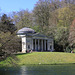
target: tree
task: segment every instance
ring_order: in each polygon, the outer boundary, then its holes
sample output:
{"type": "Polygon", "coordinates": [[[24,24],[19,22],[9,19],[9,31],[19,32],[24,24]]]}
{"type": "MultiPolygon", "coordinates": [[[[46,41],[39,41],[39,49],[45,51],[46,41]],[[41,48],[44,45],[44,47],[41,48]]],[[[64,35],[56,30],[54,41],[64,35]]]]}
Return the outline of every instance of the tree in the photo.
{"type": "Polygon", "coordinates": [[[18,29],[20,29],[24,27],[31,27],[32,25],[32,14],[27,10],[22,10],[18,12],[13,15],[13,18],[18,29]]]}
{"type": "Polygon", "coordinates": [[[34,23],[36,27],[36,24],[39,28],[40,32],[46,35],[50,36],[54,36],[56,28],[57,21],[57,17],[55,13],[55,9],[59,9],[56,7],[54,7],[58,5],[59,1],[57,1],[57,5],[55,5],[55,2],[51,0],[52,1],[48,0],[39,0],[35,6],[33,11],[34,23]]]}
{"type": "Polygon", "coordinates": [[[39,0],[35,7],[34,8],[33,12],[34,14],[35,24],[39,25],[41,30],[41,32],[45,30],[46,28],[45,27],[49,25],[50,12],[49,3],[51,3],[47,1],[49,0],[43,1],[45,0],[39,0]],[[44,30],[44,28],[45,28],[45,29],[44,30]]]}
{"type": "Polygon", "coordinates": [[[59,20],[58,24],[59,28],[60,26],[69,27],[70,26],[73,19],[74,19],[75,13],[74,15],[75,11],[74,9],[75,9],[72,5],[71,7],[65,7],[57,10],[58,14],[58,22],[59,20]]]}
{"type": "Polygon", "coordinates": [[[0,60],[2,60],[6,58],[8,56],[10,56],[14,53],[22,51],[21,50],[21,39],[20,39],[17,37],[15,31],[12,35],[10,32],[3,33],[5,32],[1,32],[0,35],[0,60]]]}
{"type": "MultiPolygon", "coordinates": [[[[74,9],[75,9],[74,5],[72,5],[68,7],[67,6],[62,8],[60,8],[56,10],[57,14],[58,17],[56,18],[58,19],[57,22],[57,27],[55,35],[55,41],[58,45],[62,46],[63,52],[65,48],[66,50],[68,46],[69,48],[69,43],[71,42],[68,41],[69,35],[69,29],[73,19],[75,18],[75,13],[74,15],[75,11],[74,9]]],[[[59,48],[60,48],[60,47],[59,46],[59,48]]]]}
{"type": "MultiPolygon", "coordinates": [[[[1,21],[0,21],[0,57],[2,59],[6,58],[7,56],[12,53],[12,49],[9,48],[14,46],[13,45],[11,45],[12,42],[10,42],[14,37],[16,34],[14,34],[16,29],[15,25],[13,24],[12,19],[10,17],[7,17],[7,15],[6,14],[2,15],[2,17],[1,17],[1,21]],[[9,47],[8,49],[5,48],[9,47]],[[9,53],[10,51],[11,53],[9,53]],[[9,43],[9,46],[8,43],[9,43]],[[10,43],[9,42],[10,42],[10,43]],[[10,49],[10,50],[9,49],[10,49]]],[[[14,40],[13,42],[16,41],[14,40]]],[[[15,46],[15,45],[14,45],[15,46]]],[[[15,49],[14,49],[15,50],[15,49]]],[[[15,52],[15,51],[14,52],[15,52]]]]}
{"type": "Polygon", "coordinates": [[[68,39],[71,47],[74,48],[75,48],[75,18],[72,22],[72,23],[69,30],[69,39],[68,39]]]}
{"type": "Polygon", "coordinates": [[[68,36],[69,32],[68,34],[67,28],[63,27],[58,27],[60,28],[57,28],[55,36],[55,43],[59,46],[58,50],[56,46],[54,47],[56,47],[56,51],[60,51],[64,51],[68,45],[68,36]],[[61,49],[62,50],[60,50],[60,49],[61,49]]]}
{"type": "Polygon", "coordinates": [[[1,18],[0,27],[0,31],[6,32],[10,31],[11,33],[12,34],[16,29],[15,25],[13,24],[12,19],[11,20],[9,16],[8,18],[6,14],[3,14],[1,18]]]}

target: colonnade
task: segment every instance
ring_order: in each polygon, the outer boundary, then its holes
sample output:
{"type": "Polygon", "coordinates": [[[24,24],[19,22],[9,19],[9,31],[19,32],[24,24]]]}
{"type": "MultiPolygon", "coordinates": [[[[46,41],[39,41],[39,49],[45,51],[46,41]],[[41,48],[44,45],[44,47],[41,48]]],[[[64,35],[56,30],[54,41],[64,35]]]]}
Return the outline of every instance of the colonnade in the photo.
{"type": "Polygon", "coordinates": [[[33,39],[32,42],[32,50],[37,51],[47,51],[48,49],[48,40],[44,39],[33,39]]]}

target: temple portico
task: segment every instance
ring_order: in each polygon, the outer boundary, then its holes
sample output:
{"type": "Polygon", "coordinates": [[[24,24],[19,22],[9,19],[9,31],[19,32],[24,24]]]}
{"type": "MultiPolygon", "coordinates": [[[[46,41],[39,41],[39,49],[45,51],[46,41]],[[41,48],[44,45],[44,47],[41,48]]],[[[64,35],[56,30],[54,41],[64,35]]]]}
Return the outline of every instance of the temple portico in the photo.
{"type": "Polygon", "coordinates": [[[35,51],[33,50],[38,51],[44,51],[48,50],[47,46],[48,47],[47,45],[48,41],[47,39],[32,39],[32,47],[33,45],[32,50],[35,51]]]}
{"type": "Polygon", "coordinates": [[[26,53],[27,50],[38,51],[53,51],[54,49],[54,44],[53,46],[54,42],[53,44],[53,38],[52,37],[48,37],[42,34],[36,33],[33,29],[29,28],[26,28],[26,27],[18,31],[17,35],[20,37],[21,37],[22,41],[22,52],[26,53]]]}

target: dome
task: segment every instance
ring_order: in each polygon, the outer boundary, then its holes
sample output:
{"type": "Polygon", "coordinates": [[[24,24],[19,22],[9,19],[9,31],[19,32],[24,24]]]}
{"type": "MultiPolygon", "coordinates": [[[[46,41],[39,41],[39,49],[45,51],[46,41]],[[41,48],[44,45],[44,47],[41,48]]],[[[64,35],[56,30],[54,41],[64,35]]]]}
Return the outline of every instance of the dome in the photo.
{"type": "Polygon", "coordinates": [[[35,33],[35,31],[34,30],[30,28],[25,27],[21,29],[17,32],[18,35],[30,33],[35,33]]]}

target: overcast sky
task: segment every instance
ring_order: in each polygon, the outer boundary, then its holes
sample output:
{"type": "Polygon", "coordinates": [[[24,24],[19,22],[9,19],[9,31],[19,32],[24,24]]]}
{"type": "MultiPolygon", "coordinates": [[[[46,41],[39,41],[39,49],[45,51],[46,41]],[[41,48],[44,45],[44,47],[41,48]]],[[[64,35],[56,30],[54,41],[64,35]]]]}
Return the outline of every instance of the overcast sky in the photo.
{"type": "Polygon", "coordinates": [[[14,11],[18,11],[24,9],[29,9],[29,11],[33,10],[33,9],[35,5],[38,0],[0,0],[0,13],[8,13],[14,11]]]}

